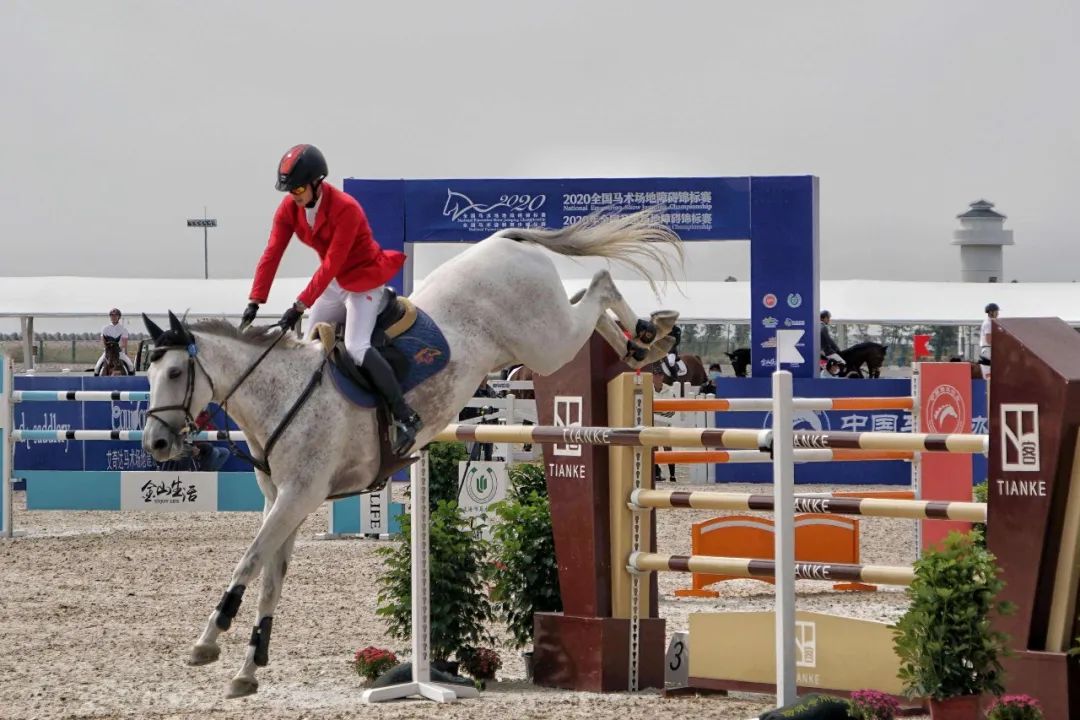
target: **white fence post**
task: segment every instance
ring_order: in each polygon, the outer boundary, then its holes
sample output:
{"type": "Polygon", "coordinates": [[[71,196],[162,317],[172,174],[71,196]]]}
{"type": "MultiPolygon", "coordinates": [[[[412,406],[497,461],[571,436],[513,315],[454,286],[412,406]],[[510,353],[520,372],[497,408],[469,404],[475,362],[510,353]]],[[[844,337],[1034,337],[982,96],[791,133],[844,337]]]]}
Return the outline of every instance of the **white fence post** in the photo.
{"type": "Polygon", "coordinates": [[[787,371],[773,372],[772,386],[773,402],[773,419],[771,449],[773,455],[775,549],[776,663],[777,675],[776,682],[778,707],[796,701],[796,682],[794,534],[794,459],[793,436],[793,386],[791,373],[787,371]]]}

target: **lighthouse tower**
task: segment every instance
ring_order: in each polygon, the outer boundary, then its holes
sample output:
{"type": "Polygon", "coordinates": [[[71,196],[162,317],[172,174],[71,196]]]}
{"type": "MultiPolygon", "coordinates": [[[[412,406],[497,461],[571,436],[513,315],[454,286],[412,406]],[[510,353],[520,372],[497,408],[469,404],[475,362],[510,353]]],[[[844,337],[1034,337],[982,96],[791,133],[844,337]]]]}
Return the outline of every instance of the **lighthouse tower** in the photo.
{"type": "Polygon", "coordinates": [[[994,210],[994,203],[981,199],[971,203],[967,211],[956,216],[960,221],[961,228],[954,231],[952,245],[960,245],[961,259],[961,281],[966,282],[1003,282],[1003,246],[1014,244],[1013,231],[1004,229],[1003,224],[1006,216],[994,210]]]}

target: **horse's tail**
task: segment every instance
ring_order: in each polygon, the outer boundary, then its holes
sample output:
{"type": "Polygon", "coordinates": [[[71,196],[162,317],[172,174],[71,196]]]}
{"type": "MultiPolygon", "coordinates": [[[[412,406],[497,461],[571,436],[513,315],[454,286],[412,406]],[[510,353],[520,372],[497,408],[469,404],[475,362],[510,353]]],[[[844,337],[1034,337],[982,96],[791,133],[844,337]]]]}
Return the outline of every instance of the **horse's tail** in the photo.
{"type": "Polygon", "coordinates": [[[518,241],[534,243],[561,255],[605,257],[626,264],[648,281],[654,292],[657,290],[655,278],[647,265],[653,265],[659,269],[662,281],[675,280],[672,257],[663,250],[671,248],[680,268],[683,264],[684,256],[680,237],[661,222],[660,209],[650,208],[631,214],[619,215],[609,211],[595,212],[583,218],[577,223],[558,230],[513,228],[500,231],[497,235],[518,241]]]}

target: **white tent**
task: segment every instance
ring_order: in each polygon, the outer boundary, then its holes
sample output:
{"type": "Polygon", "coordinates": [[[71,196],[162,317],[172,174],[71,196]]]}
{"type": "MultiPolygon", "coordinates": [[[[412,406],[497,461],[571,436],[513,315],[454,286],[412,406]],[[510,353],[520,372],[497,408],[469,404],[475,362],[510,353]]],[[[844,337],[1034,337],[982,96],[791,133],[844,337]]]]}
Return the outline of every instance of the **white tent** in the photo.
{"type": "MultiPolygon", "coordinates": [[[[1000,284],[859,280],[821,281],[819,306],[831,312],[835,323],[977,325],[984,318],[983,307],[991,300],[1000,305],[1003,317],[1059,316],[1070,324],[1080,325],[1080,283],[1028,283],[1000,284]]],[[[159,279],[71,277],[0,277],[0,318],[22,318],[25,338],[32,335],[34,318],[101,318],[104,323],[109,308],[119,307],[130,321],[142,312],[158,319],[170,310],[194,317],[222,316],[237,319],[244,308],[250,287],[249,279],[159,279]]],[[[751,303],[749,282],[686,281],[661,287],[658,298],[645,281],[618,279],[617,284],[632,307],[643,314],[660,307],[677,310],[685,321],[704,323],[748,323],[751,303]]],[[[277,278],[267,305],[267,312],[275,314],[287,307],[310,280],[305,278],[277,278]]],[[[563,279],[568,295],[588,285],[588,278],[563,279]]]]}
{"type": "MultiPolygon", "coordinates": [[[[1058,316],[1071,324],[1080,324],[1080,283],[1029,283],[999,284],[862,280],[821,281],[820,307],[831,311],[834,321],[882,324],[976,324],[982,321],[984,304],[992,301],[1000,304],[1003,316],[1058,316]]],[[[251,287],[249,279],[149,279],[73,277],[0,277],[0,318],[101,318],[104,323],[109,309],[118,306],[129,318],[143,312],[156,317],[170,310],[195,317],[220,316],[239,318],[251,287]]],[[[689,281],[661,286],[659,299],[644,281],[623,279],[616,281],[630,305],[643,314],[661,306],[679,311],[685,321],[748,323],[751,301],[749,283],[689,281]]],[[[283,310],[310,280],[306,278],[277,278],[267,305],[268,312],[283,310]]],[[[587,286],[588,278],[563,279],[568,294],[587,286]]]]}

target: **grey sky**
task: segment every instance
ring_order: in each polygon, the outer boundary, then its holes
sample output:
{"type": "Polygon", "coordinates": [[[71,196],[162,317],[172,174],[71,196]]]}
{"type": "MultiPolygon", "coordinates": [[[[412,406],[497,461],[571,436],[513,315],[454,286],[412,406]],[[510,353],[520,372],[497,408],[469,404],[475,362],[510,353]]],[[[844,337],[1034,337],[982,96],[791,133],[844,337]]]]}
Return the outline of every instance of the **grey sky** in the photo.
{"type": "MultiPolygon", "coordinates": [[[[328,154],[332,183],[344,177],[511,177],[814,174],[821,178],[822,278],[959,279],[958,249],[949,245],[956,215],[979,196],[995,201],[1018,241],[1005,252],[1005,277],[1026,280],[1080,280],[1077,203],[1080,192],[1080,117],[1076,75],[1080,62],[1080,5],[1068,2],[930,1],[904,2],[536,2],[155,2],[0,0],[0,134],[4,139],[0,203],[1,275],[202,276],[202,234],[183,225],[207,205],[222,227],[210,233],[211,276],[249,277],[264,243],[275,204],[273,170],[284,149],[297,142],[314,142],[328,154]]],[[[294,242],[279,273],[307,275],[315,268],[315,253],[294,242]]],[[[718,255],[715,276],[746,275],[745,262],[718,255]]]]}

